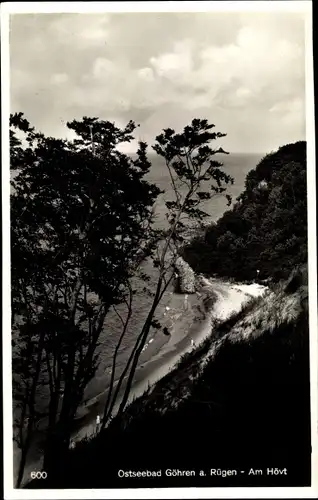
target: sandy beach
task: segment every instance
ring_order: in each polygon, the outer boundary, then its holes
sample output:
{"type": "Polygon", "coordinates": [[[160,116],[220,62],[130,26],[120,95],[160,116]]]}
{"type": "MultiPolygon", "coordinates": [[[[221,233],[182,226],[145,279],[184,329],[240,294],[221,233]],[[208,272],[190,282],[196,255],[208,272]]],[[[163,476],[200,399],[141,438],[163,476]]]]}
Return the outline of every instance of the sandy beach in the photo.
{"type": "MultiPolygon", "coordinates": [[[[182,355],[197,346],[211,331],[211,312],[203,311],[202,300],[203,294],[194,294],[190,296],[169,292],[169,296],[161,319],[162,325],[169,329],[170,336],[163,335],[162,333],[154,338],[150,336],[140,357],[139,364],[137,368],[129,401],[139,397],[151,386],[172,370],[182,355]]],[[[75,442],[93,434],[96,429],[96,415],[102,415],[107,395],[107,389],[93,398],[79,410],[76,428],[72,437],[75,442]]],[[[114,406],[113,416],[115,416],[119,403],[114,406]]],[[[118,401],[120,402],[124,387],[119,394],[118,401]]]]}
{"type": "MultiPolygon", "coordinates": [[[[169,308],[166,314],[166,323],[171,325],[170,330],[171,334],[159,349],[155,342],[150,343],[140,358],[139,366],[136,372],[133,386],[130,397],[129,402],[139,397],[150,387],[174,369],[181,357],[186,353],[194,349],[206,338],[212,333],[211,318],[224,320],[234,312],[238,312],[244,303],[254,297],[264,294],[266,287],[257,284],[245,285],[236,285],[223,281],[212,279],[205,279],[200,293],[187,296],[180,294],[170,293],[169,308]],[[204,312],[203,298],[208,296],[212,290],[217,296],[217,300],[210,310],[204,312]]],[[[102,414],[107,395],[107,391],[92,399],[85,409],[82,409],[83,413],[77,422],[78,429],[73,433],[73,440],[77,441],[96,433],[96,416],[102,414]]],[[[117,412],[118,405],[115,405],[113,415],[117,412]]],[[[119,401],[122,393],[120,390],[119,401]]]]}

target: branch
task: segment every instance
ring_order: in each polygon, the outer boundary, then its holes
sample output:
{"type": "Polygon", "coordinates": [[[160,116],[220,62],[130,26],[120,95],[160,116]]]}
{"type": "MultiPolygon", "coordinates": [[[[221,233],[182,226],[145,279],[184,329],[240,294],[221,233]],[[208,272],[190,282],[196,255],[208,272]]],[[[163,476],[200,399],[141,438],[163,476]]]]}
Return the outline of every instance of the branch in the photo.
{"type": "Polygon", "coordinates": [[[46,362],[49,378],[49,385],[51,396],[51,398],[54,392],[54,383],[53,378],[52,371],[48,354],[47,350],[45,350],[45,354],[46,362]]]}
{"type": "MultiPolygon", "coordinates": [[[[125,323],[120,316],[121,321],[122,319],[123,329],[121,335],[115,349],[112,366],[111,378],[109,387],[107,400],[104,408],[104,412],[103,416],[101,430],[105,427],[110,413],[109,408],[114,384],[116,365],[116,361],[118,353],[120,347],[127,330],[128,325],[131,317],[132,312],[132,308],[133,292],[130,284],[128,281],[129,293],[129,301],[126,303],[128,310],[125,323]]],[[[115,400],[114,398],[110,411],[112,410],[115,400]]],[[[118,392],[120,387],[117,383],[118,392]]]]}
{"type": "Polygon", "coordinates": [[[169,162],[170,161],[166,159],[166,165],[168,169],[169,173],[173,188],[176,197],[176,201],[179,207],[180,207],[180,199],[181,197],[176,187],[174,178],[173,177],[171,169],[169,162]]]}

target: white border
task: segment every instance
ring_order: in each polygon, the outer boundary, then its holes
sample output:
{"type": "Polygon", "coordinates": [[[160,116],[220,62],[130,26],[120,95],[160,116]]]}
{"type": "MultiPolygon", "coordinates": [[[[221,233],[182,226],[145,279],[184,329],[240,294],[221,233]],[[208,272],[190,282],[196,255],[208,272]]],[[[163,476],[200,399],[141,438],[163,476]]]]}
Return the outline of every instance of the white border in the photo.
{"type": "Polygon", "coordinates": [[[308,242],[308,278],[309,300],[309,320],[310,342],[310,380],[311,414],[311,433],[312,455],[312,487],[318,497],[318,434],[317,430],[318,422],[318,400],[317,395],[318,381],[317,364],[318,356],[318,343],[317,282],[317,242],[316,238],[317,232],[316,209],[316,169],[315,136],[314,99],[313,45],[312,42],[312,36],[313,24],[311,15],[306,18],[306,40],[305,63],[306,85],[306,127],[307,149],[307,216],[308,224],[307,228],[308,242]]]}
{"type": "Polygon", "coordinates": [[[2,6],[3,12],[16,13],[68,13],[129,12],[209,12],[207,11],[242,12],[246,11],[253,12],[303,12],[311,13],[311,0],[303,0],[263,1],[259,0],[241,1],[214,1],[160,1],[126,2],[13,2],[8,2],[2,6]]]}
{"type": "Polygon", "coordinates": [[[301,498],[315,498],[318,494],[318,441],[317,430],[318,414],[317,389],[317,316],[316,211],[315,142],[312,31],[312,2],[307,0],[299,1],[268,1],[261,1],[165,2],[49,2],[7,3],[1,5],[2,107],[2,146],[3,254],[2,268],[3,274],[3,365],[4,409],[3,414],[4,436],[4,496],[7,500],[26,499],[88,498],[155,498],[301,498]],[[306,15],[306,114],[308,213],[308,235],[310,331],[310,342],[311,356],[310,365],[311,387],[312,443],[312,486],[307,488],[184,488],[148,489],[74,490],[17,490],[13,488],[12,414],[11,348],[10,283],[10,238],[9,183],[10,179],[9,164],[9,138],[8,119],[10,112],[9,77],[10,73],[9,56],[9,15],[27,13],[68,13],[119,12],[206,12],[209,11],[241,12],[245,11],[262,12],[298,12],[306,15]]]}
{"type": "Polygon", "coordinates": [[[1,82],[2,136],[2,237],[3,252],[2,255],[2,298],[3,302],[2,333],[2,343],[3,353],[2,357],[3,367],[3,463],[4,491],[12,497],[13,468],[13,457],[12,434],[12,400],[11,330],[11,283],[10,260],[10,179],[9,156],[9,131],[8,122],[10,114],[10,99],[9,95],[10,83],[9,42],[9,14],[1,7],[1,82]]]}

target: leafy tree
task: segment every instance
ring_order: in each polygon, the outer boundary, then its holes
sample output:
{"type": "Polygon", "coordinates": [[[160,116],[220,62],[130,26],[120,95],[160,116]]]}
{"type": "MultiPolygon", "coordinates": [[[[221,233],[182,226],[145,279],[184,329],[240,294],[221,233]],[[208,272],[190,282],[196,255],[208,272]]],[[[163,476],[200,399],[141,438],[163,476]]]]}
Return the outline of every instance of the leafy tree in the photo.
{"type": "Polygon", "coordinates": [[[36,420],[42,416],[48,418],[47,435],[44,453],[44,469],[51,474],[59,474],[63,468],[63,459],[69,446],[72,423],[88,382],[94,377],[98,362],[97,348],[107,313],[112,306],[127,301],[133,291],[129,284],[140,249],[152,253],[147,244],[152,235],[153,203],[161,190],[143,179],[151,167],[146,156],[146,143],[140,143],[136,159],[119,152],[117,145],[132,140],[135,125],[132,121],[122,130],[110,122],[85,117],[80,121],[74,120],[66,125],[76,132],[77,138],[73,142],[37,134],[21,113],[10,116],[11,168],[15,173],[12,183],[11,208],[11,252],[14,394],[18,410],[16,439],[22,451],[17,486],[21,484],[27,455],[31,442],[36,420]],[[48,413],[42,415],[37,404],[40,391],[46,391],[49,401],[48,413]],[[17,130],[25,134],[26,147],[17,136],[17,130]]]}
{"type": "Polygon", "coordinates": [[[163,240],[158,247],[154,262],[158,272],[153,301],[144,324],[129,358],[127,365],[120,378],[118,386],[110,407],[104,416],[103,422],[104,426],[109,418],[124,377],[129,374],[118,413],[123,413],[128,400],[139,358],[148,336],[150,329],[153,324],[155,312],[162,298],[174,275],[176,261],[185,242],[184,235],[185,228],[192,224],[195,225],[202,224],[207,214],[200,207],[203,200],[207,200],[218,194],[224,194],[231,204],[231,198],[226,192],[226,185],[235,181],[221,168],[222,164],[213,158],[218,153],[227,154],[222,148],[213,149],[210,145],[211,142],[225,136],[225,134],[213,131],[215,126],[206,120],[194,119],[190,125],[185,127],[182,133],[177,133],[169,127],[156,137],[156,143],[153,147],[154,151],[165,160],[174,194],[174,199],[166,202],[168,229],[163,240]]]}

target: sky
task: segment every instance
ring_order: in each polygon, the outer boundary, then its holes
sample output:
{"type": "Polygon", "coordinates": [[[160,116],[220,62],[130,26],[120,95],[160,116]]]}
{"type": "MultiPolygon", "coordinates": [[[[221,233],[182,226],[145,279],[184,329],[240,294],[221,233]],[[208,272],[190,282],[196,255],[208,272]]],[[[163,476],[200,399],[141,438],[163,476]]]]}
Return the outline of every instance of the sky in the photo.
{"type": "MultiPolygon", "coordinates": [[[[156,135],[169,126],[179,132],[194,118],[205,118],[215,125],[215,130],[227,134],[219,144],[229,152],[254,153],[268,153],[287,143],[305,139],[305,64],[304,19],[300,13],[276,12],[204,12],[200,13],[118,13],[76,14],[14,14],[10,20],[10,112],[22,111],[31,124],[46,134],[57,137],[72,136],[65,127],[66,121],[87,116],[110,120],[122,128],[131,119],[141,126],[136,131],[136,139],[153,144],[156,135]]],[[[129,153],[137,144],[133,143],[121,148],[129,153]]]]}

